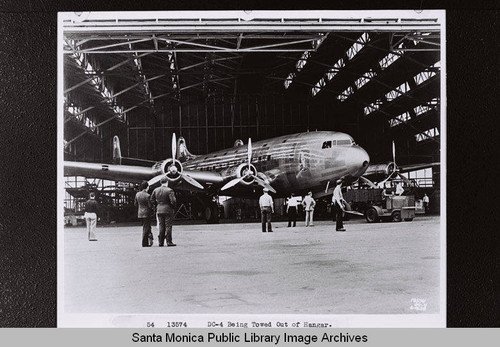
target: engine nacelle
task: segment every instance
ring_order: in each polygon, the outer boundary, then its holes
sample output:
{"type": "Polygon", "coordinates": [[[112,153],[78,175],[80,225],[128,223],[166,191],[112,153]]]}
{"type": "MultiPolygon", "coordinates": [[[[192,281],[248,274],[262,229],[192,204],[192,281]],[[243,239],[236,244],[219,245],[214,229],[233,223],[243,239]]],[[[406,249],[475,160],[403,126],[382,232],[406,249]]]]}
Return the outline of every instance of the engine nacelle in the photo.
{"type": "Polygon", "coordinates": [[[161,168],[163,174],[165,174],[169,181],[174,182],[179,180],[183,171],[183,167],[180,161],[175,159],[170,158],[164,161],[161,168]]]}
{"type": "Polygon", "coordinates": [[[254,165],[246,163],[242,163],[237,167],[235,171],[236,175],[238,178],[242,177],[246,177],[240,182],[247,185],[248,185],[252,184],[255,180],[254,176],[257,175],[257,171],[254,165]]]}
{"type": "Polygon", "coordinates": [[[372,177],[377,178],[384,179],[390,175],[395,171],[396,167],[395,163],[393,162],[388,162],[390,163],[381,164],[377,164],[369,165],[367,169],[364,174],[365,177],[372,177]]]}

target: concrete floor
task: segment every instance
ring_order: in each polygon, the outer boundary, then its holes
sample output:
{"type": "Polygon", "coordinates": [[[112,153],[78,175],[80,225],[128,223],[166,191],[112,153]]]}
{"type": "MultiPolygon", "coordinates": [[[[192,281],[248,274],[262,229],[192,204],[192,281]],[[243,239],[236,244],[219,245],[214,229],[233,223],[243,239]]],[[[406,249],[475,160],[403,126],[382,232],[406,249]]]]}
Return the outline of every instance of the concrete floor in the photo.
{"type": "Polygon", "coordinates": [[[421,313],[412,307],[412,299],[424,299],[427,305],[425,313],[439,313],[440,297],[440,217],[417,216],[413,222],[367,224],[362,218],[345,222],[346,232],[335,232],[332,221],[318,221],[315,227],[303,227],[303,222],[294,228],[287,228],[284,222],[274,223],[274,233],[261,233],[259,223],[204,225],[175,225],[173,233],[177,247],[157,247],[157,227],[152,227],[156,242],[152,248],[141,248],[141,226],[97,226],[97,242],[88,242],[84,227],[64,228],[64,312],[69,313],[109,313],[202,314],[206,313],[231,314],[405,314],[421,313]]]}

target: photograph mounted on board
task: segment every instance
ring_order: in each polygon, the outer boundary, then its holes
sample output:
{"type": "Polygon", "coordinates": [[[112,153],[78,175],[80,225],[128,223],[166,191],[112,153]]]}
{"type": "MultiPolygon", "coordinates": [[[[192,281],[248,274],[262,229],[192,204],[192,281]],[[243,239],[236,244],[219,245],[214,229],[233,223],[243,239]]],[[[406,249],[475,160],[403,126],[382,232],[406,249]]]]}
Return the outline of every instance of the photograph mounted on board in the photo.
{"type": "Polygon", "coordinates": [[[236,11],[102,12],[59,13],[58,96],[59,151],[58,172],[58,325],[62,327],[146,327],[154,321],[155,327],[277,327],[294,322],[300,327],[445,327],[446,263],[445,182],[446,118],[444,11],[236,11]]]}

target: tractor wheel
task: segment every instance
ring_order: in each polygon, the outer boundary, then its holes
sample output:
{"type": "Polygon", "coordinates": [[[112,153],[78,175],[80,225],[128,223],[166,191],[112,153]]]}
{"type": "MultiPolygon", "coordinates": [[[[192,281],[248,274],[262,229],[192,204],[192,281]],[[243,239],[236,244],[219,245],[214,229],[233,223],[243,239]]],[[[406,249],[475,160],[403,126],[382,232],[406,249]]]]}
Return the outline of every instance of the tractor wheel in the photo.
{"type": "Polygon", "coordinates": [[[367,222],[371,223],[378,222],[380,218],[379,217],[377,210],[373,207],[371,207],[366,211],[365,215],[367,222]]]}
{"type": "Polygon", "coordinates": [[[400,222],[402,221],[401,212],[402,211],[393,211],[391,217],[392,215],[392,221],[396,222],[400,222]]]}

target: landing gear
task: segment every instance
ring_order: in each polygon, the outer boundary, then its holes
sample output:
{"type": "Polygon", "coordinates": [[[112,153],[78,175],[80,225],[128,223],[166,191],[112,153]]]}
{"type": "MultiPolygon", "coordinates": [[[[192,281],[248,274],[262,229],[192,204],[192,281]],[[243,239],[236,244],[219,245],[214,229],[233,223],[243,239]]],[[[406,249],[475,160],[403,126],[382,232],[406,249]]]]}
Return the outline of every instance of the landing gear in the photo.
{"type": "Polygon", "coordinates": [[[205,208],[204,214],[206,222],[209,224],[218,224],[219,222],[219,208],[217,204],[212,202],[211,201],[205,208]]]}
{"type": "Polygon", "coordinates": [[[210,196],[199,194],[192,194],[196,198],[200,205],[198,211],[201,212],[205,220],[209,224],[219,224],[219,219],[221,214],[219,209],[219,205],[217,202],[217,196],[210,196]]]}

